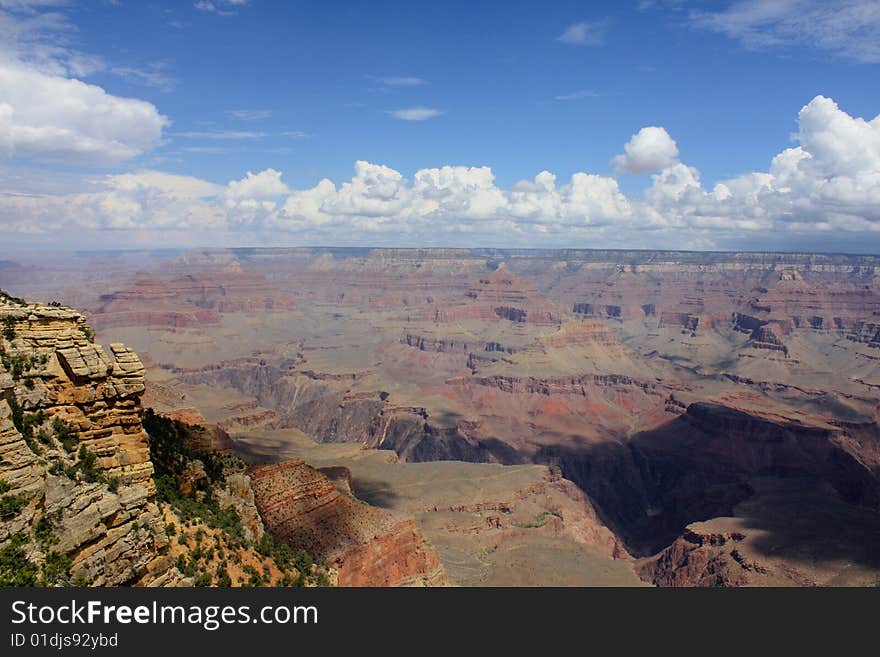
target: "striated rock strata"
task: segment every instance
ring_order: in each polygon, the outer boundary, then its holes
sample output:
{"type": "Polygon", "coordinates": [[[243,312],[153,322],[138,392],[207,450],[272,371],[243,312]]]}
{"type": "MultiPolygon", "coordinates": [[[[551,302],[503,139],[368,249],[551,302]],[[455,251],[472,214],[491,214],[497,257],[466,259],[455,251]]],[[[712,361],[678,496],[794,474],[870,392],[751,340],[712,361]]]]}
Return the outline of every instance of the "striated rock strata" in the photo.
{"type": "Polygon", "coordinates": [[[368,505],[341,491],[322,473],[301,461],[289,460],[275,464],[256,465],[249,469],[258,509],[271,533],[293,545],[302,546],[317,558],[331,565],[338,571],[339,586],[434,586],[445,584],[445,576],[435,551],[424,539],[412,518],[368,505]]]}
{"type": "Polygon", "coordinates": [[[0,477],[4,490],[4,513],[0,527],[0,547],[18,547],[31,565],[43,565],[43,584],[88,583],[96,585],[175,585],[187,583],[166,555],[168,541],[156,502],[148,442],[138,415],[144,369],[136,355],[122,344],[110,344],[110,355],[90,340],[91,332],[80,314],[64,307],[29,304],[3,296],[0,300],[0,315],[4,328],[0,344],[0,477]],[[53,572],[51,562],[65,565],[53,572]]]}

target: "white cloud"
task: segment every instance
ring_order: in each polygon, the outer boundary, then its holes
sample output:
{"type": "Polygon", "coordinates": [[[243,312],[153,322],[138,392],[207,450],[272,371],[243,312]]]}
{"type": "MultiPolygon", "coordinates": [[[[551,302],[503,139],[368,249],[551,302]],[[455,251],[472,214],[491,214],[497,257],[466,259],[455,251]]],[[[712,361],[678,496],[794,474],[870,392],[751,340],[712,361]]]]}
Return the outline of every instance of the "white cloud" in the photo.
{"type": "Polygon", "coordinates": [[[0,157],[56,162],[74,166],[87,165],[109,166],[143,154],[158,143],[168,120],[150,102],[111,95],[99,86],[84,82],[80,79],[102,71],[129,81],[169,90],[175,81],[162,71],[163,65],[133,66],[109,66],[102,58],[77,50],[77,28],[61,10],[71,7],[72,3],[57,0],[0,0],[0,157]]]}
{"type": "Polygon", "coordinates": [[[193,4],[194,8],[200,11],[208,12],[223,16],[231,16],[237,12],[230,9],[225,9],[222,7],[242,7],[248,5],[250,0],[199,0],[193,4]]]}
{"type": "Polygon", "coordinates": [[[68,4],[67,0],[0,0],[0,8],[16,10],[31,11],[37,9],[48,7],[56,7],[68,4]]]}
{"type": "Polygon", "coordinates": [[[561,42],[571,45],[602,46],[605,41],[605,33],[607,29],[607,21],[600,21],[596,22],[580,22],[569,25],[556,39],[561,42]]]}
{"type": "Polygon", "coordinates": [[[215,202],[209,200],[222,192],[222,187],[196,178],[146,170],[133,173],[105,176],[97,182],[98,190],[84,193],[37,197],[0,197],[0,224],[7,228],[24,232],[53,232],[72,227],[90,229],[131,230],[141,228],[173,229],[218,226],[223,225],[226,219],[215,202]]]}
{"type": "Polygon", "coordinates": [[[833,3],[822,0],[740,0],[719,11],[693,11],[690,16],[692,24],[698,28],[721,33],[738,40],[747,47],[755,49],[801,46],[815,48],[858,61],[880,63],[880,5],[874,0],[839,0],[833,3]]]}
{"type": "Polygon", "coordinates": [[[414,107],[395,110],[389,110],[386,113],[395,118],[408,121],[421,121],[436,117],[444,113],[442,110],[424,107],[414,107]]]}
{"type": "Polygon", "coordinates": [[[654,176],[648,199],[667,219],[690,227],[737,230],[821,232],[830,230],[872,232],[880,231],[880,116],[870,121],[850,116],[828,98],[817,96],[801,110],[798,116],[799,130],[796,135],[799,145],[781,152],[773,160],[768,172],[750,173],[717,183],[711,191],[702,188],[696,169],[680,164],[672,165],[654,176]]]}
{"type": "Polygon", "coordinates": [[[161,71],[162,66],[156,66],[148,68],[140,68],[120,66],[116,66],[109,68],[110,72],[121,77],[127,81],[152,87],[168,92],[172,91],[178,82],[172,77],[161,71]]]}
{"type": "Polygon", "coordinates": [[[268,133],[251,131],[244,131],[225,130],[221,131],[186,131],[171,133],[171,136],[195,139],[228,140],[235,140],[254,139],[266,137],[268,133]]]}
{"type": "Polygon", "coordinates": [[[26,187],[0,195],[0,227],[6,235],[48,230],[102,229],[195,231],[209,228],[213,235],[260,235],[268,243],[297,243],[500,246],[589,246],[659,248],[731,248],[803,245],[826,249],[831,237],[866,250],[880,240],[880,117],[869,120],[850,116],[829,99],[818,95],[798,113],[797,144],[777,154],[766,171],[752,172],[705,186],[698,169],[678,161],[673,139],[660,126],[642,130],[629,142],[624,164],[640,171],[655,171],[643,198],[627,197],[613,177],[579,171],[563,182],[548,170],[506,188],[498,186],[491,167],[446,166],[420,169],[409,177],[389,166],[358,160],[352,178],[336,183],[326,178],[310,189],[288,189],[279,170],[266,169],[221,186],[197,179],[145,171],[96,179],[90,191],[36,196],[26,187]]]}
{"type": "Polygon", "coordinates": [[[599,97],[599,93],[593,90],[579,90],[572,93],[554,96],[554,99],[558,101],[569,101],[578,100],[586,98],[594,98],[599,97]]]}
{"type": "Polygon", "coordinates": [[[232,118],[248,121],[260,120],[269,118],[272,114],[271,110],[244,109],[242,110],[230,110],[225,113],[232,118]]]}
{"type": "Polygon", "coordinates": [[[0,62],[12,63],[37,69],[45,73],[62,76],[73,76],[82,77],[105,69],[106,65],[100,57],[83,53],[73,47],[76,28],[63,13],[56,11],[38,12],[55,5],[38,2],[8,2],[0,5],[0,62]]]}
{"type": "Polygon", "coordinates": [[[79,81],[45,73],[17,64],[0,62],[0,155],[13,158],[27,158],[83,165],[111,165],[137,156],[153,148],[159,141],[163,127],[169,123],[150,102],[110,95],[100,87],[79,81]]]}
{"type": "Polygon", "coordinates": [[[228,182],[226,194],[229,199],[259,199],[276,198],[286,194],[290,191],[286,184],[281,179],[282,172],[269,168],[256,174],[249,171],[244,179],[228,182]]]}
{"type": "Polygon", "coordinates": [[[183,152],[202,154],[225,154],[231,152],[231,149],[223,147],[201,146],[193,146],[189,147],[184,147],[179,150],[183,152]]]}
{"type": "Polygon", "coordinates": [[[372,78],[387,86],[402,86],[404,87],[419,86],[427,84],[427,81],[421,78],[412,76],[392,76],[388,77],[384,77],[372,78]]]}
{"type": "Polygon", "coordinates": [[[655,171],[671,165],[678,156],[677,144],[663,127],[653,126],[642,127],[638,133],[634,134],[624,146],[625,153],[617,156],[613,160],[615,167],[619,170],[637,174],[655,171]]]}

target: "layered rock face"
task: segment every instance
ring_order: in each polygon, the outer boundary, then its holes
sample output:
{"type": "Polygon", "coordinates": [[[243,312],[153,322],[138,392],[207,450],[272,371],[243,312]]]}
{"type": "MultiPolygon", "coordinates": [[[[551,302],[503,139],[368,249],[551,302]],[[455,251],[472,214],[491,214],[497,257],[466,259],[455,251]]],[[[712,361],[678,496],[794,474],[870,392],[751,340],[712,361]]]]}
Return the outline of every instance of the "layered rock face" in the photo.
{"type": "Polygon", "coordinates": [[[301,461],[291,460],[278,463],[253,466],[247,471],[252,480],[257,505],[271,533],[293,545],[303,546],[312,554],[337,569],[340,586],[434,586],[444,584],[445,578],[435,551],[423,538],[412,517],[404,516],[367,505],[336,488],[325,475],[301,461]]]}
{"type": "Polygon", "coordinates": [[[6,298],[0,301],[0,318],[4,325],[0,382],[0,480],[4,481],[11,497],[23,501],[18,511],[6,513],[0,526],[0,544],[20,543],[31,564],[41,564],[51,557],[69,560],[69,575],[59,575],[55,583],[80,582],[101,585],[177,585],[186,582],[162,551],[169,544],[155,499],[148,442],[138,417],[139,399],[144,390],[144,370],[136,355],[122,344],[111,344],[110,355],[89,340],[90,332],[81,315],[67,308],[17,303],[6,298]]]}
{"type": "MultiPolygon", "coordinates": [[[[560,465],[565,475],[585,489],[596,504],[606,522],[622,537],[634,555],[651,555],[674,541],[688,523],[731,514],[736,506],[754,495],[755,477],[777,477],[785,479],[811,478],[827,488],[845,504],[860,506],[869,517],[880,509],[880,483],[875,465],[865,455],[877,452],[876,434],[867,430],[818,424],[810,425],[783,417],[750,413],[717,404],[698,403],[690,405],[685,414],[655,429],[637,434],[624,444],[596,444],[580,449],[550,446],[543,449],[537,459],[560,465]]],[[[681,555],[669,554],[681,563],[681,555]]]]}
{"type": "Polygon", "coordinates": [[[502,265],[492,272],[479,277],[476,283],[465,292],[464,299],[457,304],[439,308],[433,311],[434,320],[444,322],[452,322],[464,319],[477,319],[490,320],[501,319],[516,323],[527,322],[540,325],[551,325],[559,323],[565,311],[549,302],[541,296],[528,279],[514,275],[502,265]]]}
{"type": "Polygon", "coordinates": [[[183,328],[217,324],[221,313],[291,310],[295,306],[294,299],[258,273],[241,271],[234,267],[227,267],[219,270],[151,278],[139,278],[128,288],[103,295],[89,309],[90,320],[99,329],[132,325],[183,328]]]}

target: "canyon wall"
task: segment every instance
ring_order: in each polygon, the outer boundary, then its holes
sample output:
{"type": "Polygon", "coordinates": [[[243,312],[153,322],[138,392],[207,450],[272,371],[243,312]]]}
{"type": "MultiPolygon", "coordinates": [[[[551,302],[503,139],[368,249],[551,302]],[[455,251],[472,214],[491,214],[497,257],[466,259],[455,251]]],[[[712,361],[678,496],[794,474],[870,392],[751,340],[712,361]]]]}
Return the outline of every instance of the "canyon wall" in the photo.
{"type": "Polygon", "coordinates": [[[340,586],[437,586],[446,581],[435,550],[424,540],[413,518],[368,505],[339,489],[323,474],[302,461],[289,460],[278,463],[251,466],[248,473],[252,480],[257,505],[271,533],[293,545],[302,546],[319,559],[333,566],[337,572],[340,586]]]}
{"type": "Polygon", "coordinates": [[[4,490],[0,543],[19,556],[19,573],[29,574],[31,568],[42,570],[33,580],[18,583],[121,585],[179,585],[187,582],[165,554],[169,543],[155,498],[148,441],[138,416],[140,395],[144,392],[143,367],[135,354],[120,343],[110,345],[111,356],[90,340],[90,331],[80,314],[66,308],[27,304],[4,296],[0,301],[0,316],[4,329],[0,344],[0,477],[4,490]]]}

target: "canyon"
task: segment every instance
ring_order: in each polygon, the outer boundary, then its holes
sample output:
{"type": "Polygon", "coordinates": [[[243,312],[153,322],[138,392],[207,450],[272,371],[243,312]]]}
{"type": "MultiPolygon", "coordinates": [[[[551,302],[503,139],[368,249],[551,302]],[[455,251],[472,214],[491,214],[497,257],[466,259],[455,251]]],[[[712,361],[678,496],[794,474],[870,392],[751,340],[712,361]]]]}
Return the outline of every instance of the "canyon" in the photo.
{"type": "MultiPolygon", "coordinates": [[[[578,250],[250,248],[19,257],[19,266],[0,270],[0,287],[20,296],[77,305],[93,328],[99,340],[111,342],[116,364],[81,340],[55,346],[60,374],[93,380],[96,361],[117,395],[217,432],[211,444],[241,459],[267,532],[311,551],[335,571],[341,585],[776,585],[870,585],[879,583],[880,403],[880,258],[849,255],[578,250]],[[797,508],[797,528],[784,521],[797,508]]],[[[126,462],[107,464],[108,474],[150,488],[136,443],[125,443],[126,462]]],[[[50,304],[41,314],[69,312],[50,304]]]]}

